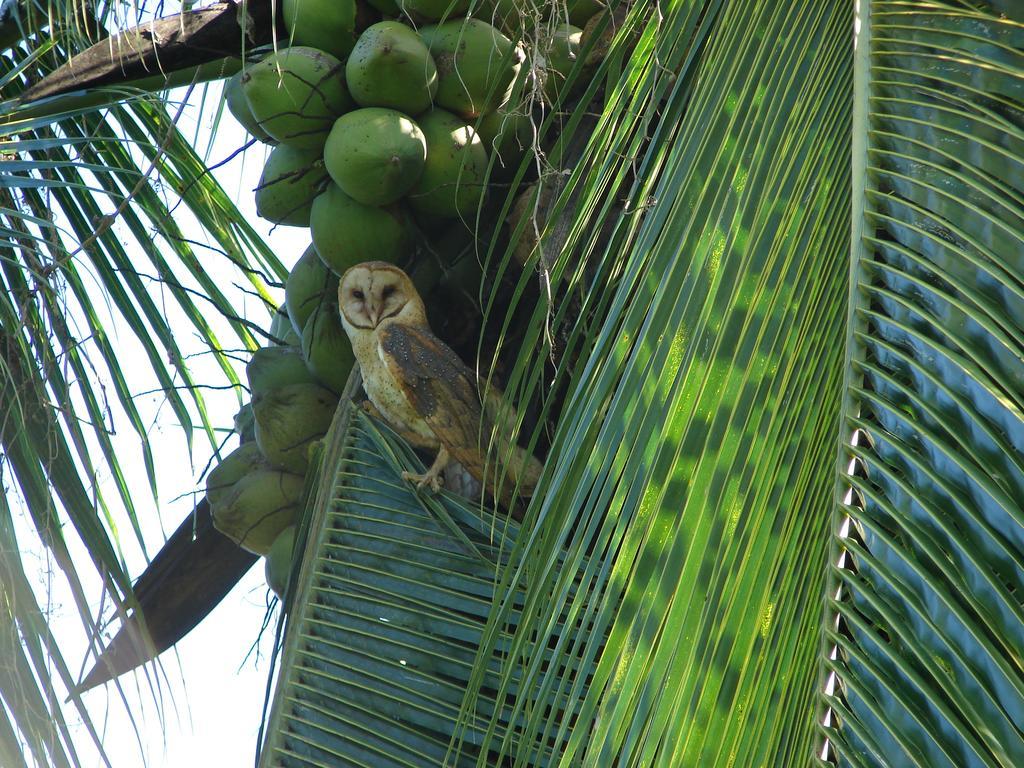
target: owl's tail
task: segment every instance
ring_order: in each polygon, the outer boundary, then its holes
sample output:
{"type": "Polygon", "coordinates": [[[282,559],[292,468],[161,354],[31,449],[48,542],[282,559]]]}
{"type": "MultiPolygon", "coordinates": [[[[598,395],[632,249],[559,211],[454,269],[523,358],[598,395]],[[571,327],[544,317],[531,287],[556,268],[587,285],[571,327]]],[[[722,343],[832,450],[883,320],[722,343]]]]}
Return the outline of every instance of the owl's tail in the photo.
{"type": "Polygon", "coordinates": [[[502,403],[500,395],[496,388],[491,388],[485,408],[487,418],[493,423],[502,425],[492,432],[488,455],[494,459],[487,468],[486,484],[488,491],[508,509],[515,510],[517,498],[528,498],[532,496],[543,470],[543,465],[529,452],[510,439],[516,430],[518,419],[517,412],[506,403],[502,403]]]}
{"type": "Polygon", "coordinates": [[[543,466],[534,456],[516,444],[515,446],[502,446],[503,450],[494,452],[498,460],[495,467],[488,473],[492,475],[487,480],[488,490],[507,508],[513,508],[517,498],[528,498],[532,496],[543,470],[543,466]]]}

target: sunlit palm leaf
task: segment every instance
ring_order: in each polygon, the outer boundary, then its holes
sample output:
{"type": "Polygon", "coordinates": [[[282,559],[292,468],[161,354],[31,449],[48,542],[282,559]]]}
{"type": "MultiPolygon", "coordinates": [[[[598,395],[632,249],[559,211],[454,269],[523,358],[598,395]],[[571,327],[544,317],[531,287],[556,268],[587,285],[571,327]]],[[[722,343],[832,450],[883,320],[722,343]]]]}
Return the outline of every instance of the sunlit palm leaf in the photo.
{"type": "Polygon", "coordinates": [[[829,737],[842,766],[1017,766],[1024,763],[1024,607],[1024,460],[1024,292],[1021,281],[1024,247],[1024,29],[1019,5],[1000,3],[875,2],[867,4],[860,26],[856,130],[866,141],[855,155],[855,198],[864,215],[855,217],[853,319],[845,433],[858,435],[844,460],[858,459],[852,494],[841,510],[854,518],[850,536],[839,541],[846,567],[837,571],[842,597],[831,604],[843,618],[829,637],[839,656],[827,664],[838,676],[829,737]]]}
{"type": "MultiPolygon", "coordinates": [[[[663,3],[654,19],[637,5],[642,35],[604,102],[604,112],[562,200],[576,199],[570,236],[551,272],[560,306],[539,309],[525,348],[542,347],[547,326],[570,338],[556,378],[570,383],[545,475],[501,584],[525,586],[524,618],[517,625],[501,691],[512,695],[514,680],[578,702],[582,713],[574,728],[520,699],[514,706],[528,718],[527,732],[569,739],[560,764],[617,765],[794,765],[811,755],[817,637],[830,504],[846,307],[851,9],[846,2],[691,3],[663,3]],[[539,662],[548,648],[599,665],[588,692],[539,662]],[[595,631],[572,638],[560,635],[556,616],[590,623],[595,631]],[[617,216],[609,244],[598,235],[607,216],[617,216]],[[574,292],[582,293],[582,318],[566,308],[574,292]],[[624,216],[607,203],[628,194],[624,216]]],[[[523,354],[512,377],[523,400],[544,383],[545,354],[523,354]]],[[[511,601],[497,605],[481,650],[483,659],[493,653],[514,609],[511,601]]],[[[487,746],[521,766],[528,752],[494,731],[487,746]]]]}

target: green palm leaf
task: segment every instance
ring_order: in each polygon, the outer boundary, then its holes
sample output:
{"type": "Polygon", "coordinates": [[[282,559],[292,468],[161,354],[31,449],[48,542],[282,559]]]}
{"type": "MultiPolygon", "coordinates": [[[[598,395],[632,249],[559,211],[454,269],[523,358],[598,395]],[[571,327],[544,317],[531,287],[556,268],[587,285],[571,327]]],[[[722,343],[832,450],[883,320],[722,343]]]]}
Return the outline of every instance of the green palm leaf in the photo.
{"type": "MultiPolygon", "coordinates": [[[[417,459],[404,447],[349,404],[343,406],[327,438],[320,497],[314,502],[298,591],[294,596],[277,697],[263,754],[265,765],[396,765],[475,765],[484,725],[497,720],[508,733],[511,710],[492,694],[479,699],[480,710],[466,733],[461,755],[453,762],[448,747],[468,679],[482,668],[475,664],[480,635],[494,597],[494,573],[517,530],[513,525],[494,527],[494,520],[454,496],[421,500],[397,474],[417,459]]],[[[499,680],[500,656],[507,648],[507,634],[494,658],[482,669],[490,685],[499,680]]],[[[538,765],[552,749],[540,748],[538,765]]]]}
{"type": "Polygon", "coordinates": [[[851,337],[845,432],[858,435],[845,460],[856,459],[856,471],[846,479],[853,491],[841,511],[853,518],[849,535],[838,540],[844,567],[837,571],[841,598],[830,603],[842,621],[827,637],[839,653],[826,664],[838,677],[829,737],[842,765],[1009,766],[1024,762],[1024,669],[1020,656],[1024,619],[1019,596],[1024,585],[1024,465],[1020,458],[1024,432],[1020,258],[1024,241],[1024,118],[1024,31],[1019,14],[1000,4],[873,2],[860,22],[856,130],[863,139],[854,156],[857,170],[851,337]]]}
{"type": "MultiPolygon", "coordinates": [[[[603,294],[590,321],[572,330],[583,350],[570,387],[548,463],[550,468],[504,583],[525,583],[526,604],[505,671],[580,702],[580,724],[570,731],[538,709],[529,712],[531,731],[569,737],[559,764],[628,765],[790,765],[811,752],[817,626],[831,481],[845,298],[847,217],[848,99],[852,72],[845,33],[852,21],[845,3],[672,4],[648,25],[607,104],[591,146],[618,141],[599,156],[630,158],[629,143],[641,124],[653,138],[636,162],[643,171],[625,209],[637,212],[619,221],[610,246],[586,267],[609,281],[590,292],[603,294]],[[562,651],[598,663],[588,692],[565,684],[539,665],[534,637],[548,638],[562,651]],[[563,613],[592,622],[596,632],[572,642],[558,637],[552,618],[563,613]],[[565,567],[554,570],[552,554],[563,547],[570,552],[565,567]],[[666,68],[676,76],[671,90],[659,77],[666,68]],[[572,597],[567,587],[578,578],[584,586],[572,597]],[[801,41],[780,52],[781,40],[801,41]]],[[[578,211],[600,210],[601,180],[616,173],[596,168],[580,182],[578,211]]],[[[508,605],[498,604],[483,655],[507,620],[508,605]]],[[[495,735],[495,748],[524,765],[521,753],[495,735]]],[[[562,258],[583,244],[570,236],[562,258]]]]}
{"type": "MultiPolygon", "coordinates": [[[[101,577],[106,605],[129,606],[132,592],[122,553],[130,545],[146,551],[134,488],[112,438],[115,430],[134,432],[155,501],[157,476],[146,406],[139,405],[139,362],[127,376],[125,344],[134,344],[153,387],[164,396],[190,446],[197,429],[217,451],[230,424],[209,413],[203,387],[242,388],[231,348],[254,349],[263,341],[269,313],[244,320],[237,296],[222,290],[224,273],[269,303],[271,288],[287,271],[244,219],[174,122],[178,112],[156,97],[103,111],[85,111],[14,123],[21,132],[14,136],[7,113],[0,143],[0,468],[6,495],[0,509],[0,582],[0,632],[9,664],[0,682],[0,700],[13,719],[0,725],[0,762],[26,747],[39,765],[81,765],[84,741],[75,744],[60,703],[76,683],[33,593],[32,553],[44,547],[66,582],[84,632],[91,639],[101,636],[90,567],[101,577]],[[197,345],[218,365],[220,380],[197,376],[189,355],[197,345]],[[20,509],[28,510],[38,543],[15,539],[20,509]],[[71,555],[82,547],[92,559],[91,566],[71,555]],[[194,335],[181,342],[185,327],[194,335]]],[[[38,78],[101,30],[64,24],[64,5],[48,16],[24,14],[19,46],[0,59],[4,98],[16,96],[29,77],[38,78]]],[[[74,700],[75,718],[102,757],[102,741],[80,699],[74,700]]]]}

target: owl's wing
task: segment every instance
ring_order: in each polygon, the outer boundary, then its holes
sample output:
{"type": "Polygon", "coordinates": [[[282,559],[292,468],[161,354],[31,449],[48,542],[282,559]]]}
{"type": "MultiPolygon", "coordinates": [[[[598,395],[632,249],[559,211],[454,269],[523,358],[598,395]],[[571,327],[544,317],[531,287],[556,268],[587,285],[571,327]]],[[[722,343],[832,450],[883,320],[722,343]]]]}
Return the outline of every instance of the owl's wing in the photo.
{"type": "Polygon", "coordinates": [[[462,361],[455,352],[426,329],[393,323],[378,332],[381,355],[387,369],[399,386],[414,409],[424,420],[453,457],[463,465],[470,474],[480,479],[486,470],[493,475],[494,467],[486,467],[486,446],[493,427],[489,417],[485,423],[477,377],[462,361]]]}
{"type": "Polygon", "coordinates": [[[515,496],[531,496],[543,469],[535,457],[512,441],[508,410],[500,408],[500,392],[493,386],[488,390],[488,406],[482,407],[478,378],[451,349],[426,329],[391,323],[378,336],[382,359],[410,403],[453,457],[509,509],[513,509],[515,496]],[[500,429],[495,433],[495,422],[502,412],[505,416],[500,429]],[[493,440],[494,451],[488,457],[488,448],[493,440]],[[502,467],[496,466],[495,459],[500,459],[502,467]]]}

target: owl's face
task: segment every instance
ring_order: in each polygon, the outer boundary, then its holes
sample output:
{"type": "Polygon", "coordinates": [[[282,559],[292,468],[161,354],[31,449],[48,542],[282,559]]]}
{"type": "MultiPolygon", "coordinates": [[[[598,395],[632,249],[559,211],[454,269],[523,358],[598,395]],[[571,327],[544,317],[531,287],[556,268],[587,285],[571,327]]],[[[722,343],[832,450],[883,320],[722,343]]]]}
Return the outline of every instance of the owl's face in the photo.
{"type": "Polygon", "coordinates": [[[396,318],[404,322],[425,322],[425,309],[415,288],[406,274],[399,268],[383,262],[367,262],[353,267],[346,271],[339,284],[339,307],[343,320],[353,327],[368,330],[375,329],[385,319],[396,318]]]}

